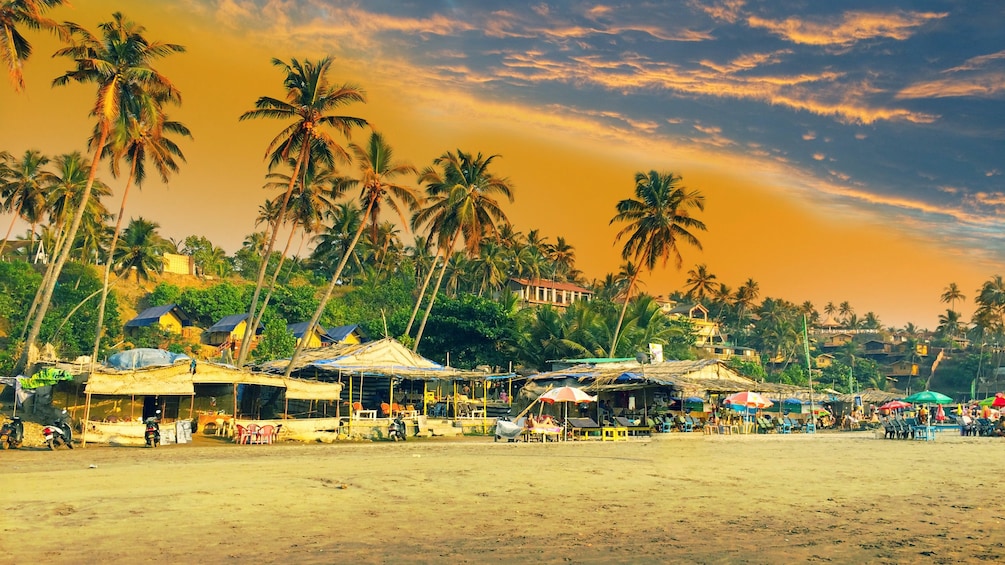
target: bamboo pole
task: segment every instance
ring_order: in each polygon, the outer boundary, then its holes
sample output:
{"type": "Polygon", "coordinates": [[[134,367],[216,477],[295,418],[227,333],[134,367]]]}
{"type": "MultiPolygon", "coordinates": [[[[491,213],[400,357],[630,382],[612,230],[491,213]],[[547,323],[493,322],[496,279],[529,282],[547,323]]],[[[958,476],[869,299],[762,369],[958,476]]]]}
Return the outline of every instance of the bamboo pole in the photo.
{"type": "MultiPolygon", "coordinates": [[[[86,392],[86,397],[84,419],[82,423],[81,446],[86,448],[86,438],[88,426],[87,424],[89,417],[91,394],[90,392],[86,392]]],[[[16,404],[16,398],[15,400],[15,406],[16,404]]]]}

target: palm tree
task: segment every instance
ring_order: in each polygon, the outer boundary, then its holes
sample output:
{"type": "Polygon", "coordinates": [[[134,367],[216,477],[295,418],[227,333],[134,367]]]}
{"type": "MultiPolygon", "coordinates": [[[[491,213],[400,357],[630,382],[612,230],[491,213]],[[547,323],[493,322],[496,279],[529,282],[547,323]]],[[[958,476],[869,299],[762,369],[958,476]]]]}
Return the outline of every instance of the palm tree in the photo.
{"type": "Polygon", "coordinates": [[[838,312],[842,318],[843,321],[847,322],[854,314],[854,309],[847,300],[840,303],[838,308],[838,312]]]}
{"type": "Polygon", "coordinates": [[[709,272],[705,264],[700,264],[688,272],[686,283],[688,287],[686,294],[688,298],[697,300],[702,303],[706,297],[714,293],[715,287],[716,275],[709,272]]]}
{"type": "Polygon", "coordinates": [[[838,310],[834,303],[830,301],[824,306],[824,313],[829,317],[833,316],[838,310]]]}
{"type": "Polygon", "coordinates": [[[992,329],[1001,332],[1005,326],[1005,279],[1000,275],[995,275],[982,285],[975,300],[978,306],[977,313],[981,314],[985,319],[990,319],[996,321],[992,329]]]}
{"type": "Polygon", "coordinates": [[[160,272],[163,268],[163,253],[169,249],[169,243],[156,232],[160,225],[140,217],[131,220],[129,224],[122,234],[122,245],[116,253],[115,262],[117,273],[121,276],[127,273],[130,269],[135,269],[136,281],[147,280],[151,271],[160,272]]]}
{"type": "MultiPolygon", "coordinates": [[[[371,218],[372,209],[384,202],[397,212],[400,201],[413,210],[419,202],[414,197],[414,191],[406,187],[394,183],[389,179],[414,169],[409,165],[393,161],[393,151],[380,136],[371,135],[370,141],[365,149],[357,146],[352,149],[358,157],[366,159],[358,164],[362,172],[360,203],[367,205],[362,214],[363,218],[371,218]]],[[[334,289],[340,282],[342,273],[366,226],[366,221],[360,223],[354,236],[331,278],[321,300],[306,328],[306,332],[312,331],[326,308],[334,289]]],[[[294,352],[284,374],[287,378],[292,371],[295,361],[302,352],[308,340],[301,340],[294,352]]]]}
{"type": "Polygon", "coordinates": [[[53,85],[64,85],[71,82],[92,83],[98,87],[91,115],[98,119],[98,134],[95,142],[90,145],[94,155],[86,184],[63,245],[56,256],[55,265],[50,277],[43,281],[43,295],[20,359],[15,367],[19,373],[26,365],[28,352],[37,339],[57,281],[70,252],[89,200],[103,149],[113,125],[124,115],[151,117],[166,102],[180,102],[180,94],[168,78],[157,71],[150,65],[154,60],[185,50],[179,45],[148,41],[143,35],[145,28],[125,19],[121,13],[115,12],[111,21],[100,24],[100,37],[76,25],[70,27],[69,45],[57,51],[55,55],[68,57],[74,61],[74,68],[54,80],[53,85]]]}
{"type": "Polygon", "coordinates": [[[966,298],[956,283],[952,282],[945,288],[943,293],[940,298],[942,303],[950,303],[952,311],[955,311],[955,302],[958,300],[962,301],[966,298]]]}
{"type": "MultiPolygon", "coordinates": [[[[319,230],[322,218],[333,209],[335,199],[342,195],[348,186],[347,179],[337,175],[334,170],[317,161],[307,161],[301,175],[293,181],[300,190],[295,192],[289,200],[286,211],[287,218],[292,224],[285,247],[280,255],[279,260],[267,287],[266,295],[251,327],[258,328],[261,323],[298,226],[302,229],[305,235],[319,230]]],[[[273,200],[260,207],[259,223],[264,220],[278,226],[285,225],[286,220],[277,217],[283,207],[273,200]]],[[[279,173],[271,173],[269,177],[277,180],[266,184],[266,188],[287,185],[291,178],[279,173]]],[[[296,165],[291,161],[289,164],[293,169],[296,165]]]]}
{"type": "MultiPolygon", "coordinates": [[[[266,151],[270,169],[295,157],[295,164],[263,257],[271,255],[281,222],[286,219],[286,208],[298,177],[311,159],[317,159],[333,170],[337,161],[350,162],[350,156],[327,131],[325,125],[348,138],[352,128],[368,125],[363,118],[335,115],[327,113],[355,102],[365,102],[365,96],[358,87],[347,84],[335,86],[329,82],[328,75],[333,61],[331,57],[325,57],[315,62],[292,59],[289,64],[277,58],[272,60],[273,65],[281,68],[285,73],[286,101],[264,96],[255,101],[255,109],[241,115],[240,120],[267,118],[293,121],[271,141],[266,151]]],[[[248,320],[254,320],[261,290],[265,278],[268,262],[264,260],[260,267],[248,314],[248,320]]],[[[242,338],[237,365],[244,365],[249,349],[252,327],[249,323],[242,338]]]]}
{"type": "Polygon", "coordinates": [[[0,58],[8,69],[8,74],[16,92],[21,92],[25,87],[22,72],[22,64],[32,55],[32,47],[19,30],[21,26],[33,30],[46,29],[54,31],[62,37],[66,37],[67,29],[43,15],[48,9],[65,4],[64,0],[0,0],[0,58]]]}
{"type": "Polygon", "coordinates": [[[407,223],[399,206],[399,202],[407,206],[410,212],[416,210],[421,201],[421,196],[415,188],[398,183],[393,179],[405,174],[417,174],[418,170],[411,164],[395,161],[393,149],[379,132],[372,131],[366,145],[351,144],[350,147],[360,172],[360,206],[367,211],[366,216],[370,229],[371,241],[377,242],[378,236],[377,232],[382,210],[382,205],[386,205],[399,215],[403,225],[407,223]]]}
{"type": "MultiPolygon", "coordinates": [[[[432,166],[427,167],[420,173],[419,182],[426,184],[427,200],[431,203],[413,217],[412,226],[428,225],[430,237],[435,234],[439,255],[446,257],[452,252],[459,239],[463,239],[465,252],[470,256],[476,254],[484,237],[498,235],[498,226],[507,224],[508,220],[495,196],[502,196],[513,202],[512,187],[508,179],[497,176],[487,170],[498,155],[485,157],[480,153],[474,155],[457,150],[456,152],[447,152],[435,159],[432,166]]],[[[449,261],[444,260],[418,330],[412,350],[417,350],[449,261]]]]}
{"type": "MultiPolygon", "coordinates": [[[[635,194],[638,199],[624,199],[617,204],[617,213],[610,223],[621,222],[629,223],[616,236],[616,241],[629,236],[622,250],[622,259],[634,260],[651,272],[659,261],[664,266],[672,255],[678,270],[683,262],[677,242],[682,241],[701,249],[701,244],[692,231],[706,229],[705,224],[690,215],[690,209],[704,210],[704,197],[697,190],[691,191],[680,185],[681,177],[672,173],[659,173],[654,170],[647,174],[640,172],[635,174],[635,194]]],[[[616,352],[619,334],[638,273],[629,282],[623,306],[613,333],[609,356],[613,358],[616,352]]]]}
{"type": "Polygon", "coordinates": [[[328,225],[326,229],[314,237],[315,246],[311,256],[312,260],[329,273],[334,273],[338,264],[343,257],[351,256],[355,261],[356,268],[362,268],[361,263],[355,253],[349,248],[353,236],[363,224],[362,212],[355,202],[338,203],[333,210],[328,213],[328,225]]]}
{"type": "Polygon", "coordinates": [[[181,123],[168,119],[167,114],[153,109],[149,115],[122,115],[109,134],[109,141],[103,154],[110,157],[113,177],[120,174],[120,162],[123,157],[129,165],[129,171],[108,250],[108,254],[103,275],[102,291],[97,310],[95,341],[92,351],[92,359],[97,359],[103,332],[103,324],[113,260],[122,225],[127,199],[133,182],[140,188],[146,178],[146,162],[150,162],[158,172],[162,181],[166,184],[171,174],[179,169],[176,159],[185,160],[183,153],[174,141],[166,137],[167,132],[191,138],[190,130],[181,123]]]}
{"type": "Polygon", "coordinates": [[[46,212],[46,193],[55,182],[56,176],[44,168],[51,160],[36,150],[27,150],[20,160],[8,159],[5,178],[0,178],[0,198],[3,198],[2,206],[4,210],[12,212],[13,217],[4,239],[0,244],[0,252],[2,252],[17,220],[22,219],[31,223],[31,233],[34,234],[36,226],[46,212]]]}

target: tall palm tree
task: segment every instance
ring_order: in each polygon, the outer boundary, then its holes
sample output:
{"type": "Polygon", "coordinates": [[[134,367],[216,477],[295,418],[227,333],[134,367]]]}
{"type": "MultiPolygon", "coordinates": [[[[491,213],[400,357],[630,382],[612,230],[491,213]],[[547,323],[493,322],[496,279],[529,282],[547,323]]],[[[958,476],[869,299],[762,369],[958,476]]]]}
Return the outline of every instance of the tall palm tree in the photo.
{"type": "Polygon", "coordinates": [[[131,220],[129,224],[122,234],[122,244],[116,254],[115,261],[117,273],[121,276],[127,273],[131,269],[135,269],[136,281],[147,280],[151,271],[160,272],[163,267],[163,253],[168,249],[169,243],[156,232],[160,225],[140,217],[131,220]]]}
{"type": "MultiPolygon", "coordinates": [[[[513,189],[508,179],[497,176],[489,171],[489,167],[498,155],[484,156],[480,153],[474,155],[458,151],[445,153],[433,161],[433,165],[423,169],[419,178],[420,183],[426,184],[428,206],[418,212],[412,219],[413,226],[428,225],[429,237],[435,236],[440,255],[447,257],[452,253],[459,240],[463,239],[464,249],[468,256],[476,255],[484,236],[498,236],[498,226],[509,223],[496,197],[501,196],[513,202],[513,189]]],[[[417,350],[449,261],[444,260],[418,330],[412,350],[417,350]]]]}
{"type": "Polygon", "coordinates": [[[12,212],[12,221],[3,240],[0,244],[0,252],[2,252],[17,220],[22,219],[31,223],[31,233],[34,234],[36,226],[46,212],[46,194],[55,182],[56,176],[45,168],[50,159],[37,150],[26,150],[21,159],[8,159],[5,178],[0,178],[0,196],[3,210],[12,212]]]}
{"type": "Polygon", "coordinates": [[[717,276],[709,272],[705,264],[699,264],[688,272],[686,283],[688,287],[685,294],[691,299],[695,299],[701,302],[714,293],[717,276]]]}
{"type": "Polygon", "coordinates": [[[551,262],[555,267],[556,278],[567,281],[572,280],[575,270],[575,249],[564,237],[560,236],[556,238],[556,243],[550,247],[549,254],[549,258],[551,262]]]}
{"type": "Polygon", "coordinates": [[[838,308],[838,312],[842,318],[843,321],[846,321],[850,319],[850,317],[854,315],[854,309],[847,300],[840,303],[838,308]]]}
{"type": "Polygon", "coordinates": [[[945,288],[943,293],[940,297],[941,302],[951,304],[951,309],[955,312],[955,304],[957,300],[965,300],[965,296],[955,282],[952,282],[945,288]]]}
{"type": "Polygon", "coordinates": [[[370,229],[371,241],[377,241],[378,237],[377,233],[383,204],[398,214],[403,224],[407,225],[404,215],[399,206],[399,202],[408,207],[409,211],[415,211],[423,199],[415,188],[396,182],[395,178],[407,174],[417,174],[418,170],[409,163],[395,161],[393,149],[379,132],[373,131],[365,145],[351,144],[350,147],[360,172],[360,203],[362,208],[367,211],[366,216],[370,229]]]}
{"type": "Polygon", "coordinates": [[[154,61],[171,54],[185,51],[180,45],[148,41],[143,35],[145,29],[117,12],[113,14],[111,21],[99,24],[100,37],[77,25],[70,26],[69,45],[57,51],[55,55],[69,57],[74,63],[74,68],[54,80],[53,85],[65,85],[71,82],[92,83],[98,87],[91,113],[98,120],[98,135],[91,148],[94,153],[87,181],[78,207],[68,230],[66,240],[56,256],[55,265],[50,277],[43,281],[43,292],[38,311],[28,334],[23,352],[15,368],[20,373],[27,363],[28,352],[38,338],[43,319],[48,310],[56,282],[69,255],[90,197],[101,155],[112,127],[123,115],[151,116],[167,102],[180,102],[182,96],[169,79],[151,66],[154,61]]]}
{"type": "MultiPolygon", "coordinates": [[[[357,102],[365,102],[364,91],[350,84],[336,86],[330,83],[328,76],[333,60],[330,56],[316,61],[300,61],[292,58],[290,64],[276,58],[271,62],[285,72],[284,86],[287,100],[264,96],[255,101],[255,109],[241,114],[240,120],[264,118],[292,121],[270,143],[266,151],[270,169],[295,157],[295,164],[265,251],[264,257],[271,255],[280,225],[286,218],[286,208],[298,177],[310,159],[317,159],[330,168],[334,168],[337,161],[349,163],[350,155],[327,131],[329,127],[348,139],[352,128],[368,125],[363,118],[329,114],[333,110],[357,102]]],[[[259,296],[265,279],[268,262],[263,261],[260,267],[248,314],[248,320],[255,320],[259,296]]],[[[241,342],[237,365],[244,365],[249,349],[252,327],[249,323],[241,342]]]]}
{"type": "MultiPolygon", "coordinates": [[[[322,218],[333,209],[335,200],[343,194],[349,185],[349,180],[339,175],[319,159],[306,163],[299,178],[294,178],[295,190],[288,202],[286,210],[287,219],[292,223],[286,243],[266,290],[266,295],[253,321],[252,327],[257,328],[262,320],[284,263],[288,255],[290,246],[298,228],[303,230],[305,236],[320,229],[322,218]]],[[[259,219],[271,222],[277,226],[284,225],[287,221],[274,216],[280,213],[282,207],[279,203],[280,197],[261,207],[259,219]]],[[[276,180],[266,184],[267,188],[287,185],[291,178],[279,173],[271,173],[269,177],[276,180]]],[[[296,165],[290,160],[289,165],[293,169],[296,165]]]]}
{"type": "Polygon", "coordinates": [[[344,202],[338,204],[327,214],[327,228],[314,237],[315,246],[311,256],[312,261],[319,265],[324,272],[334,273],[337,266],[343,257],[350,256],[357,269],[362,267],[360,260],[350,247],[353,237],[363,223],[362,212],[355,202],[344,202]]]}
{"type": "MultiPolygon", "coordinates": [[[[683,262],[677,242],[683,241],[701,249],[701,244],[692,231],[707,229],[703,222],[691,216],[691,209],[704,210],[704,197],[696,190],[689,190],[680,185],[682,178],[672,173],[662,173],[652,170],[648,174],[640,172],[635,174],[635,194],[637,199],[624,199],[617,204],[617,213],[609,223],[624,222],[629,224],[616,234],[616,242],[628,236],[622,251],[622,258],[635,261],[651,272],[659,262],[665,266],[670,257],[674,258],[678,270],[683,262]]],[[[614,330],[609,355],[612,359],[616,353],[619,335],[632,290],[638,277],[637,273],[630,281],[617,323],[614,330]]]]}
{"type": "Polygon", "coordinates": [[[123,158],[129,165],[129,171],[108,249],[108,256],[103,274],[102,290],[98,304],[94,347],[92,351],[92,359],[97,359],[104,328],[103,323],[113,261],[128,197],[133,183],[139,188],[146,179],[146,165],[148,161],[156,169],[162,181],[166,184],[171,174],[179,169],[176,159],[185,160],[184,155],[178,145],[165,134],[171,133],[191,138],[191,131],[183,124],[169,119],[162,111],[154,110],[147,115],[122,115],[114,125],[103,153],[109,157],[113,176],[120,176],[120,162],[123,158]]]}
{"type": "MultiPolygon", "coordinates": [[[[358,163],[361,173],[360,186],[361,184],[360,205],[365,207],[362,214],[363,218],[372,218],[373,208],[385,202],[393,210],[399,211],[399,204],[403,204],[414,210],[419,201],[413,189],[392,182],[394,177],[413,170],[412,166],[393,161],[393,151],[381,136],[372,134],[366,147],[354,146],[353,151],[359,159],[358,163]]],[[[344,269],[367,224],[364,220],[359,226],[353,238],[333,274],[318,306],[307,326],[306,332],[312,331],[326,308],[334,289],[339,283],[344,269]]],[[[308,340],[301,340],[294,352],[284,374],[288,377],[292,371],[295,362],[303,350],[308,340]]]]}
{"type": "Polygon", "coordinates": [[[976,304],[978,305],[977,312],[987,319],[994,320],[994,324],[991,329],[1001,333],[1005,327],[1005,279],[1000,275],[995,275],[981,286],[975,299],[976,304]]]}
{"type": "Polygon", "coordinates": [[[51,30],[64,37],[68,31],[65,27],[58,25],[55,21],[45,17],[44,13],[51,8],[65,4],[65,0],[0,0],[0,59],[7,68],[9,77],[16,91],[21,92],[25,87],[22,72],[22,66],[32,53],[32,47],[22,34],[20,28],[26,28],[34,30],[44,29],[51,30]]]}

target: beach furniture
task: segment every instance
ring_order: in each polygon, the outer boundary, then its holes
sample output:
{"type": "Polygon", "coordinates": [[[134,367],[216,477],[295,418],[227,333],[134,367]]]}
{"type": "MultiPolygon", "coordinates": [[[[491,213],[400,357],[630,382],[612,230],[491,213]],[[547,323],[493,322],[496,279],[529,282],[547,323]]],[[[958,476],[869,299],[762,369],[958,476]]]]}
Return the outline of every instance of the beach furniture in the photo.
{"type": "Polygon", "coordinates": [[[602,439],[601,426],[591,418],[569,418],[567,422],[571,431],[573,438],[581,440],[592,439],[602,439]]]}
{"type": "Polygon", "coordinates": [[[643,420],[633,420],[626,417],[619,417],[614,417],[617,427],[621,427],[626,429],[629,435],[652,435],[653,427],[643,420]]]}

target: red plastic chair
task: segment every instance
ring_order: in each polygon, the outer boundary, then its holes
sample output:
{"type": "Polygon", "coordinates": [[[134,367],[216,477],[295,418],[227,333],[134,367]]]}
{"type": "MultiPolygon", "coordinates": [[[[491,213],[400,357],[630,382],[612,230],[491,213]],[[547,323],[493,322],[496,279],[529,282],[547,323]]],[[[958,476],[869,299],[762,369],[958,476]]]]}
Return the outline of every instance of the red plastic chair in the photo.
{"type": "Polygon", "coordinates": [[[261,428],[256,424],[250,424],[247,429],[248,439],[247,443],[251,444],[255,444],[262,443],[261,438],[261,428]]]}
{"type": "Polygon", "coordinates": [[[391,415],[391,407],[388,403],[384,402],[383,401],[380,405],[382,416],[387,417],[391,415]]]}
{"type": "Polygon", "coordinates": [[[274,426],[270,425],[263,425],[259,430],[259,443],[272,444],[276,433],[274,426]]]}
{"type": "Polygon", "coordinates": [[[240,425],[236,425],[236,432],[235,441],[239,444],[246,444],[250,443],[251,437],[248,429],[244,426],[240,425]]]}

